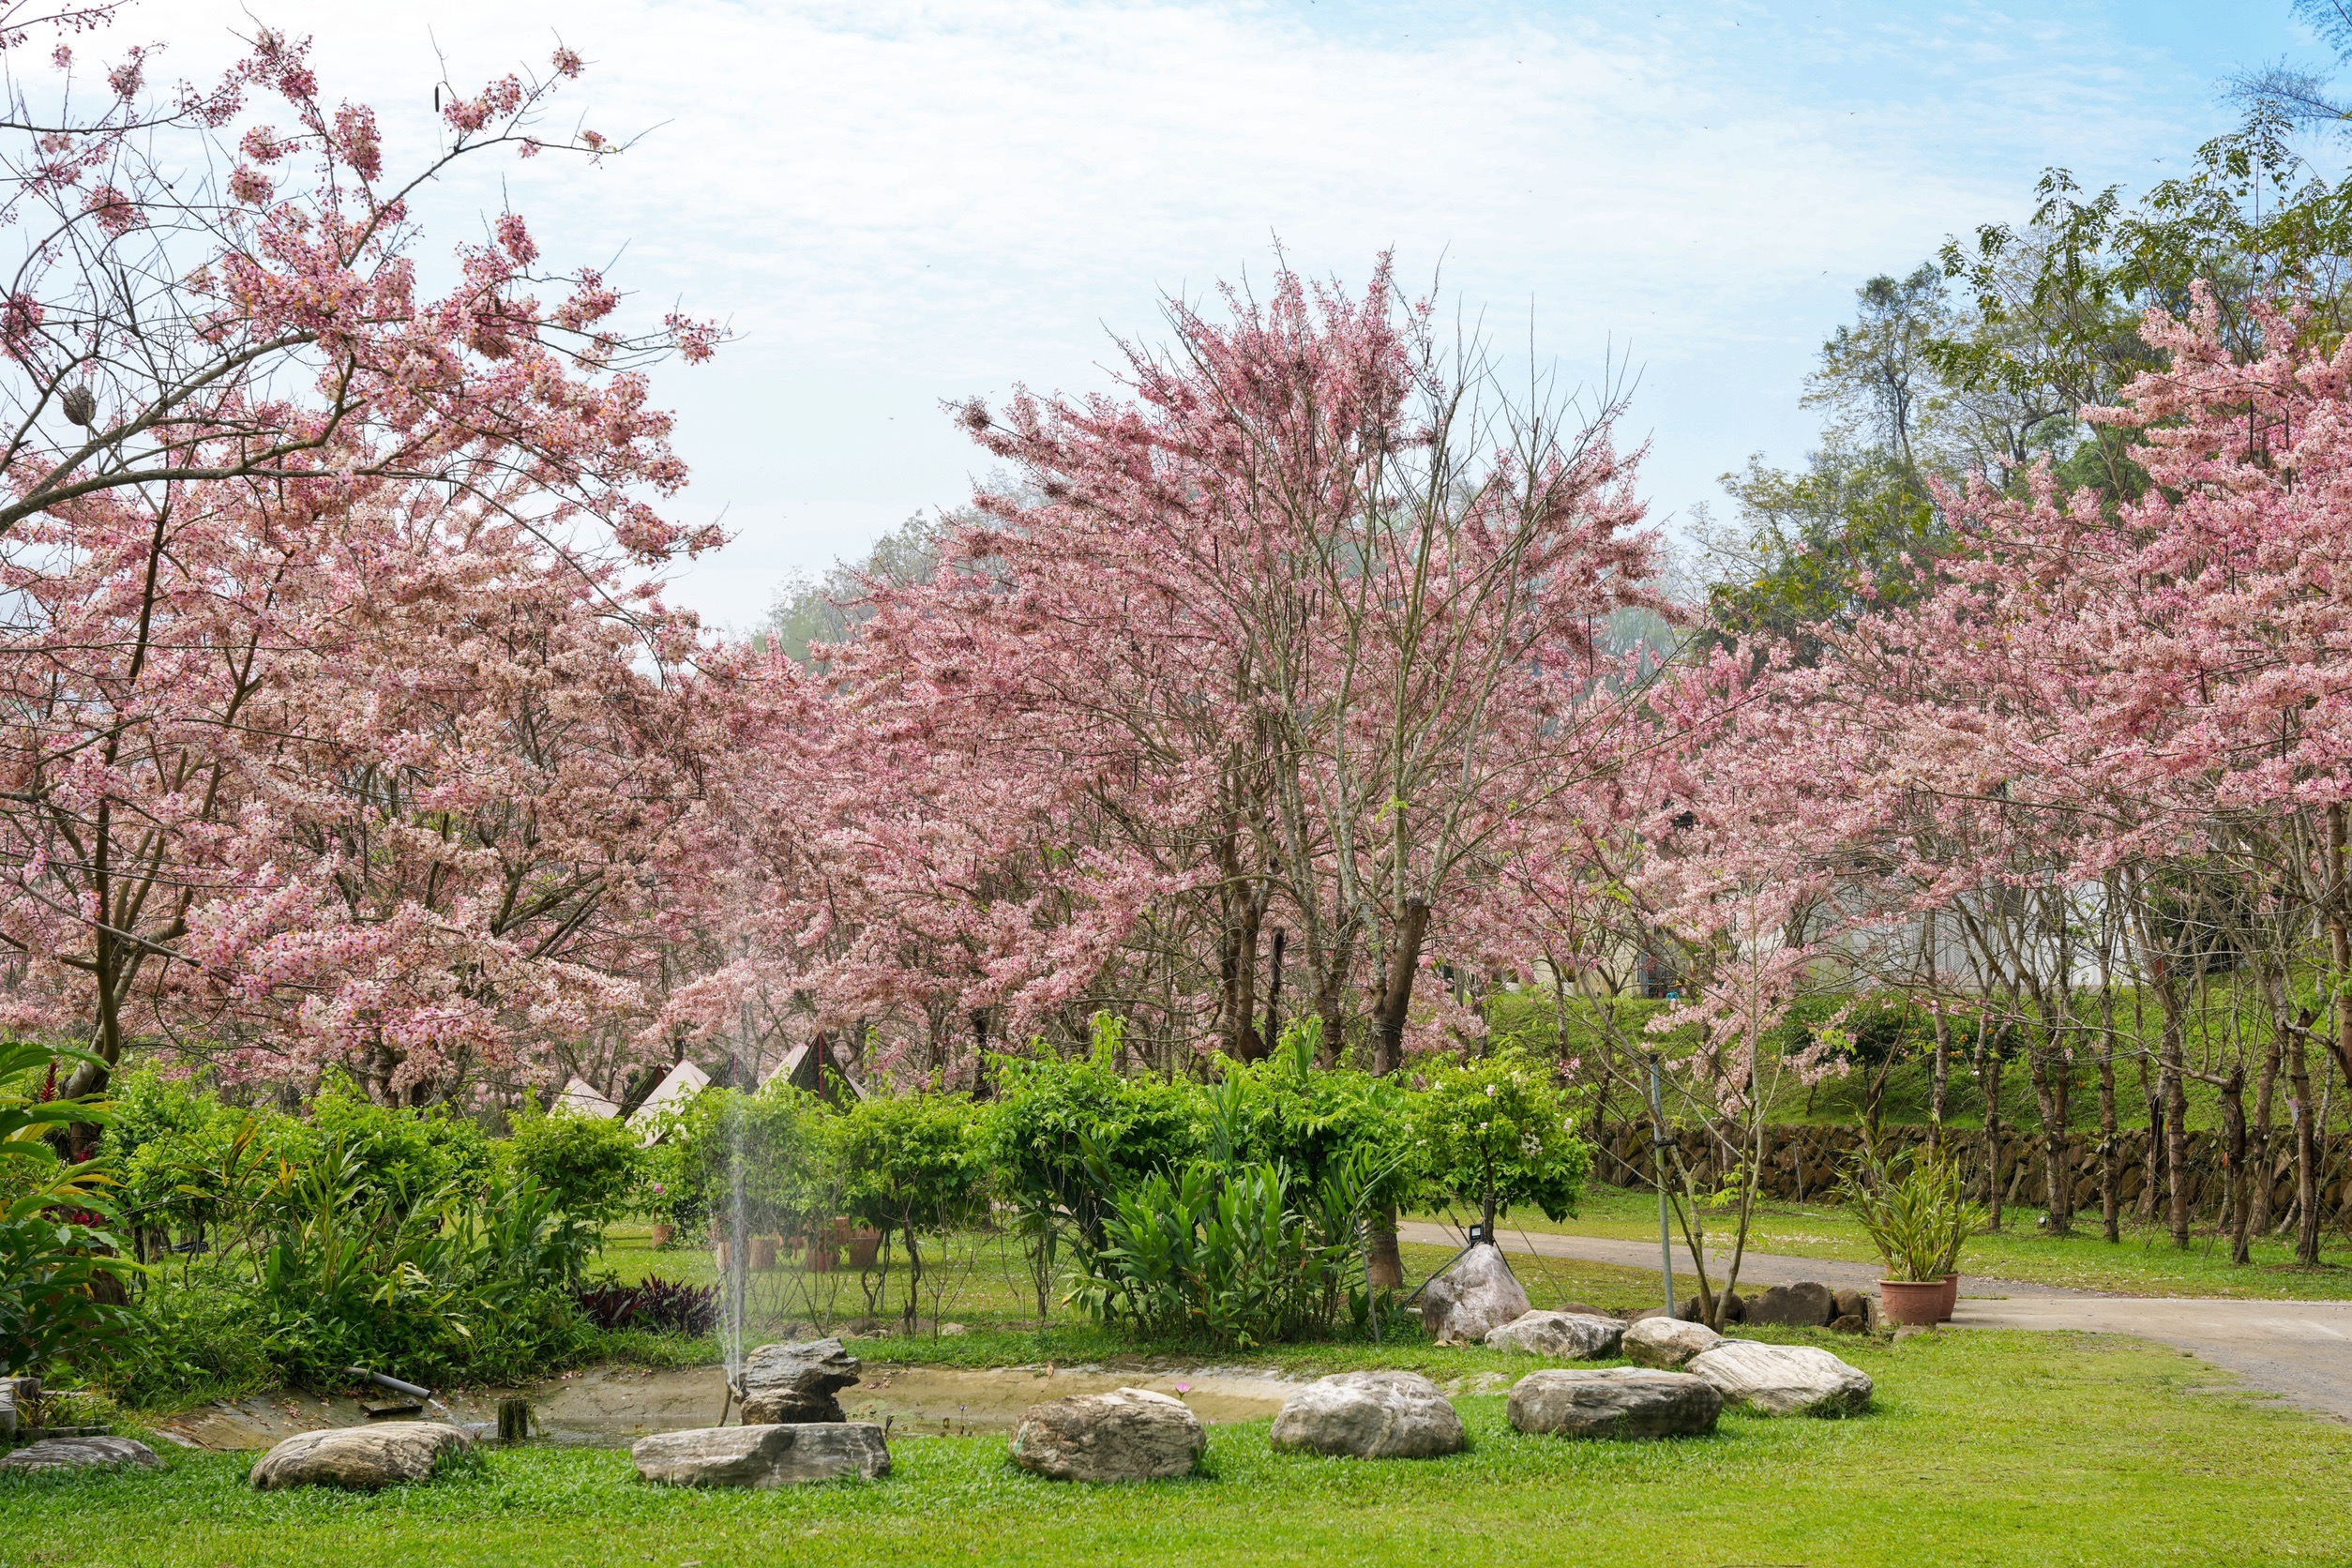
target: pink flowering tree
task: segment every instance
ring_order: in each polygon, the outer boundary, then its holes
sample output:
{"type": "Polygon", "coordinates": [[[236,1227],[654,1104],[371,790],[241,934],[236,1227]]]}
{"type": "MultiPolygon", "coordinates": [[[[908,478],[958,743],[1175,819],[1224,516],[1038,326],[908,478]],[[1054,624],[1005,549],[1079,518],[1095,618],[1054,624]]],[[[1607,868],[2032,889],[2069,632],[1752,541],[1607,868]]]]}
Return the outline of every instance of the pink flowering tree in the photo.
{"type": "Polygon", "coordinates": [[[4,313],[8,444],[0,449],[0,573],[8,580],[0,725],[0,940],[13,957],[6,1000],[15,1024],[88,1040],[99,1061],[73,1087],[97,1088],[128,1044],[167,1045],[216,1058],[228,1072],[304,1078],[337,1061],[385,1096],[418,1100],[482,1086],[484,1071],[536,1078],[598,1018],[623,1017],[650,972],[651,872],[685,792],[663,705],[697,635],[637,587],[643,566],[712,542],[655,510],[685,478],[637,362],[668,347],[700,357],[716,335],[682,320],[634,339],[611,326],[618,296],[595,274],[549,274],[520,217],[501,215],[492,244],[460,247],[454,288],[433,298],[416,289],[415,197],[449,159],[489,150],[609,152],[598,137],[545,141],[533,127],[548,97],[580,64],[560,52],[549,77],[443,94],[444,152],[421,170],[387,175],[370,112],[324,98],[298,43],[267,30],[217,83],[153,85],[146,51],[85,70],[103,7],[44,30],[21,10],[0,30],[18,152],[0,177],[0,204],[23,248],[4,313]]]}

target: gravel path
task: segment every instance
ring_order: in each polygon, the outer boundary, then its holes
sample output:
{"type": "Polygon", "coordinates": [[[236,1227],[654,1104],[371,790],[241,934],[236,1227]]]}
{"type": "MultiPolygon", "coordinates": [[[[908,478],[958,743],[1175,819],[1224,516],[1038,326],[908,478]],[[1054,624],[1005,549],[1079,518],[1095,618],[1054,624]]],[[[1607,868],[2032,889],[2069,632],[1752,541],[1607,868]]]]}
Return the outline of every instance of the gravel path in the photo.
{"type": "MultiPolygon", "coordinates": [[[[1960,1302],[1952,1326],[2128,1334],[2164,1343],[2239,1375],[2247,1384],[2312,1410],[2352,1423],[2352,1303],[2125,1297],[1963,1274],[1960,1302]]],[[[1660,1263],[1656,1243],[1512,1230],[1504,1224],[1500,1243],[1505,1251],[1656,1270],[1660,1263]]],[[[1763,1286],[1811,1278],[1839,1289],[1873,1289],[1878,1271],[1868,1265],[1750,1252],[1741,1259],[1741,1283],[1763,1286]]],[[[1421,1245],[1460,1246],[1461,1234],[1450,1226],[1409,1221],[1399,1226],[1400,1239],[1421,1245]]],[[[1675,1264],[1677,1275],[1695,1274],[1686,1251],[1677,1245],[1675,1264]]],[[[1711,1251],[1711,1276],[1722,1261],[1711,1251]]]]}

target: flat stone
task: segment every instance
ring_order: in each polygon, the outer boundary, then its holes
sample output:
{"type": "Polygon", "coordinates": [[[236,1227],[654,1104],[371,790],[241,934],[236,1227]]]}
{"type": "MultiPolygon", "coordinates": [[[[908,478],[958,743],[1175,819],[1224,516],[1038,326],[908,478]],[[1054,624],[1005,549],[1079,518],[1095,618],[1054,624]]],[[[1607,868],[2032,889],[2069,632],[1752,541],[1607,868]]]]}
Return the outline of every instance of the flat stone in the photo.
{"type": "Polygon", "coordinates": [[[657,1433],[638,1440],[630,1453],[642,1479],[659,1485],[761,1489],[852,1478],[872,1479],[888,1474],[891,1467],[882,1428],[871,1423],[758,1424],[657,1433]]]}
{"type": "Polygon", "coordinates": [[[1418,1458],[1455,1453],[1465,1447],[1466,1432],[1455,1408],[1432,1380],[1415,1372],[1366,1371],[1326,1376],[1286,1401],[1273,1425],[1271,1441],[1275,1450],[1370,1458],[1418,1458]]]}
{"type": "Polygon", "coordinates": [[[1627,1327],[1621,1340],[1620,1354],[1642,1366],[1662,1369],[1681,1369],[1693,1357],[1724,1343],[1723,1337],[1704,1325],[1661,1315],[1641,1319],[1627,1327]]]}
{"type": "Polygon", "coordinates": [[[1011,1456],[1022,1467],[1053,1479],[1104,1482],[1158,1479],[1188,1474],[1207,1446],[1205,1433],[1195,1414],[1180,1400],[1144,1389],[1122,1388],[1105,1394],[1076,1395],[1030,1407],[1011,1440],[1011,1456]]]}
{"type": "Polygon", "coordinates": [[[1834,1293],[1828,1285],[1811,1281],[1799,1281],[1771,1287],[1747,1303],[1741,1321],[1751,1326],[1824,1327],[1837,1313],[1834,1293]]]}
{"type": "Polygon", "coordinates": [[[845,1415],[836,1397],[837,1391],[853,1386],[863,1378],[862,1362],[845,1349],[839,1338],[828,1337],[811,1341],[769,1344],[756,1348],[746,1356],[741,1379],[742,1420],[746,1425],[786,1425],[843,1422],[845,1415]]]}
{"type": "Polygon", "coordinates": [[[1594,1369],[1548,1369],[1529,1374],[1512,1388],[1507,1406],[1508,1420],[1521,1432],[1570,1437],[1633,1440],[1703,1434],[1713,1429],[1723,1406],[1722,1395],[1706,1380],[1690,1374],[1636,1367],[1594,1369]]]}
{"type": "Polygon", "coordinates": [[[1530,1311],[1511,1322],[1489,1331],[1484,1341],[1490,1348],[1574,1360],[1604,1359],[1617,1354],[1626,1326],[1615,1318],[1552,1311],[1530,1311]]]}
{"type": "Polygon", "coordinates": [[[68,1438],[45,1438],[0,1457],[0,1472],[18,1473],[131,1466],[149,1470],[161,1468],[159,1458],[148,1446],[136,1440],[114,1436],[98,1435],[68,1438]]]}
{"type": "Polygon", "coordinates": [[[1515,1320],[1530,1309],[1527,1296],[1498,1248],[1487,1243],[1473,1246],[1443,1274],[1430,1281],[1424,1290],[1422,1313],[1425,1332],[1437,1342],[1483,1342],[1491,1330],[1515,1320]]]}
{"type": "Polygon", "coordinates": [[[254,1487],[266,1490],[318,1485],[365,1490],[430,1480],[442,1455],[461,1451],[469,1440],[457,1427],[443,1423],[392,1422],[326,1429],[299,1433],[278,1443],[253,1467],[249,1479],[254,1487]]]}
{"type": "Polygon", "coordinates": [[[1834,1329],[1839,1327],[1841,1319],[1850,1317],[1859,1319],[1860,1327],[1848,1332],[1869,1332],[1877,1327],[1877,1299],[1867,1291],[1851,1289],[1836,1291],[1834,1298],[1834,1313],[1830,1325],[1834,1329]]]}
{"type": "Polygon", "coordinates": [[[1748,1341],[1727,1341],[1692,1359],[1688,1370],[1711,1382],[1726,1399],[1769,1415],[1802,1414],[1836,1415],[1859,1412],[1867,1407],[1874,1388],[1869,1377],[1829,1351],[1816,1347],[1766,1345],[1748,1341]]]}

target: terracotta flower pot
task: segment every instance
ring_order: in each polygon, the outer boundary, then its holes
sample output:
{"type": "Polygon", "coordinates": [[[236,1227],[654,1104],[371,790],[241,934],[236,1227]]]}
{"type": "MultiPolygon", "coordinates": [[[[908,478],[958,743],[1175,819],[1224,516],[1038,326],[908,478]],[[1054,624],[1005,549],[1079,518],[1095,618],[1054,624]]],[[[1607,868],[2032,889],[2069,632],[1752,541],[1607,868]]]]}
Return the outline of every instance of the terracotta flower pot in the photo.
{"type": "Polygon", "coordinates": [[[1941,1320],[1944,1284],[1940,1281],[1897,1281],[1881,1279],[1878,1283],[1881,1306],[1888,1320],[1897,1325],[1931,1326],[1941,1320]]]}
{"type": "Polygon", "coordinates": [[[805,1239],[805,1251],[804,1265],[808,1272],[821,1274],[834,1272],[837,1266],[837,1255],[829,1238],[812,1234],[805,1239]]]}
{"type": "Polygon", "coordinates": [[[864,1229],[852,1231],[847,1239],[850,1266],[863,1270],[872,1267],[877,1259],[881,1239],[879,1229],[864,1229]]]}
{"type": "Polygon", "coordinates": [[[656,1249],[665,1249],[671,1245],[675,1239],[675,1227],[668,1223],[657,1223],[651,1228],[651,1245],[656,1249]]]}
{"type": "Polygon", "coordinates": [[[752,1239],[750,1245],[750,1266],[756,1271],[766,1271],[775,1269],[777,1261],[778,1244],[776,1237],[762,1236],[752,1239]]]}
{"type": "Polygon", "coordinates": [[[1941,1284],[1941,1292],[1938,1322],[1951,1321],[1956,1309],[1959,1274],[1947,1274],[1941,1284]]]}
{"type": "Polygon", "coordinates": [[[731,1247],[728,1242],[720,1241],[714,1244],[715,1268],[719,1274],[724,1275],[730,1272],[731,1255],[731,1247]]]}

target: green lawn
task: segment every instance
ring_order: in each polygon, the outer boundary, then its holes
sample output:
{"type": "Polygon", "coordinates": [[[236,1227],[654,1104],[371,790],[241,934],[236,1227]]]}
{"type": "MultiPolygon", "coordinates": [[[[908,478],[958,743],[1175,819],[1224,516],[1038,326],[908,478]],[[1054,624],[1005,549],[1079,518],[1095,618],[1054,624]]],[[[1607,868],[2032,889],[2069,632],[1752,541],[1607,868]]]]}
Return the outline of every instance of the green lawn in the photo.
{"type": "Polygon", "coordinates": [[[1876,1410],[1845,1423],[1728,1417],[1711,1440],[1621,1445],[1524,1437],[1508,1429],[1499,1395],[1461,1398],[1474,1449],[1440,1461],[1370,1463],[1273,1455],[1263,1424],[1213,1428],[1207,1474],[1184,1482],[1100,1489],[1048,1483],[1012,1469],[1001,1437],[900,1439],[885,1481],[769,1494],[672,1492],[641,1485],[618,1451],[490,1452],[481,1473],[384,1495],[254,1494],[242,1484],[250,1456],[169,1453],[165,1474],[0,1482],[0,1562],[26,1565],[196,1565],[596,1564],[1280,1562],[1291,1568],[1382,1560],[1828,1565],[2344,1561],[2352,1540],[2352,1431],[2213,1388],[2217,1376],[2198,1363],[2127,1340],[1972,1332],[1839,1345],[1879,1382],[1876,1410]]]}
{"type": "MultiPolygon", "coordinates": [[[[2028,1282],[2141,1295],[2329,1300],[2352,1299],[2352,1248],[2331,1235],[2319,1270],[2296,1268],[2288,1244],[2257,1243],[2253,1265],[2240,1269],[2229,1265],[2226,1241],[2200,1236],[2187,1252],[2175,1248],[2162,1228],[2127,1228],[2123,1242],[2109,1244],[2102,1236],[2096,1215],[2079,1216],[2076,1234],[2061,1238],[2042,1235],[2035,1228],[2037,1210],[2013,1208],[2002,1231],[1976,1238],[1963,1258],[1963,1270],[2028,1282]]],[[[1754,1251],[1874,1263],[1877,1257],[1850,1216],[1834,1206],[1770,1201],[1759,1208],[1748,1245],[1754,1251]]],[[[1655,1241],[1658,1213],[1653,1191],[1591,1185],[1577,1216],[1554,1224],[1533,1210],[1516,1210],[1500,1225],[1507,1244],[1512,1229],[1655,1241]]]]}

